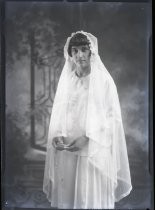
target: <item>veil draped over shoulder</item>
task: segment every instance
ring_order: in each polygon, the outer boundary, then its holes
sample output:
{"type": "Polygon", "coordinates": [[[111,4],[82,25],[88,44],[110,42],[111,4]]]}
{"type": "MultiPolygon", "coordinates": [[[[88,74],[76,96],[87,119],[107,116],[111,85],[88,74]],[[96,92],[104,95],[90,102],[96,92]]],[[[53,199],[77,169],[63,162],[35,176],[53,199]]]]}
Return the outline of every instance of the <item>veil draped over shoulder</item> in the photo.
{"type": "MultiPolygon", "coordinates": [[[[91,69],[89,85],[88,105],[86,123],[86,131],[85,135],[89,138],[88,149],[88,163],[99,169],[100,173],[112,180],[114,192],[112,192],[114,197],[115,202],[129,194],[132,188],[130,174],[129,164],[126,143],[122,120],[119,100],[116,87],[114,81],[101,60],[98,51],[98,47],[97,38],[91,34],[83,31],[78,31],[77,33],[82,33],[87,36],[90,43],[91,56],[90,60],[91,64],[91,69]],[[108,170],[105,170],[105,166],[107,159],[109,157],[111,165],[108,170]]],[[[73,68],[73,62],[67,51],[70,39],[75,33],[73,33],[67,40],[64,49],[64,55],[66,60],[59,81],[52,110],[51,118],[50,122],[47,146],[47,151],[45,171],[44,182],[44,190],[47,194],[50,186],[49,182],[53,180],[54,167],[54,156],[57,151],[52,146],[52,139],[57,136],[62,136],[67,137],[66,122],[68,98],[69,78],[73,68]]]]}

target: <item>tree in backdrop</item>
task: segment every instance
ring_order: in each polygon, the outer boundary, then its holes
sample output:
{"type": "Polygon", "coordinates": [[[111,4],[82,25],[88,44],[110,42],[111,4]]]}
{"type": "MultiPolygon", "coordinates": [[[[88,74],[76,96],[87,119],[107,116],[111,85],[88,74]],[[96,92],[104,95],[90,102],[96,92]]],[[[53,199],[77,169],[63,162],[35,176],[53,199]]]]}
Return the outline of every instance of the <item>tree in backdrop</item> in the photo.
{"type": "Polygon", "coordinates": [[[44,78],[45,69],[48,69],[48,77],[50,77],[50,81],[48,86],[44,87],[44,93],[48,88],[50,91],[51,105],[52,107],[53,100],[55,93],[57,84],[62,68],[64,62],[63,58],[63,40],[59,41],[60,31],[60,27],[59,23],[52,20],[50,11],[45,10],[32,4],[27,7],[21,7],[13,14],[9,17],[7,17],[6,28],[7,33],[6,36],[6,64],[7,74],[14,74],[16,70],[15,66],[16,62],[23,61],[21,60],[27,59],[30,63],[25,67],[28,69],[30,77],[30,101],[28,102],[30,107],[28,111],[25,112],[25,121],[29,122],[30,117],[33,125],[35,120],[38,124],[43,122],[41,112],[45,116],[49,115],[49,107],[41,104],[35,104],[35,100],[43,97],[43,92],[39,91],[35,88],[36,78],[36,74],[40,71],[44,78]]]}

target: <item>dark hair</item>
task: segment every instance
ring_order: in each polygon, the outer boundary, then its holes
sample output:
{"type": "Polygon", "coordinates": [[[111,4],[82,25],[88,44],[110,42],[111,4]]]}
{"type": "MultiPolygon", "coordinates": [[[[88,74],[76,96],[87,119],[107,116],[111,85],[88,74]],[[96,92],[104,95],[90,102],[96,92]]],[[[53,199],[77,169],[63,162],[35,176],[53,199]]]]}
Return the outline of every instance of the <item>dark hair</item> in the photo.
{"type": "Polygon", "coordinates": [[[70,57],[72,57],[71,50],[72,46],[88,45],[90,44],[90,42],[87,38],[87,36],[81,33],[76,33],[70,40],[68,48],[68,53],[70,57]]]}

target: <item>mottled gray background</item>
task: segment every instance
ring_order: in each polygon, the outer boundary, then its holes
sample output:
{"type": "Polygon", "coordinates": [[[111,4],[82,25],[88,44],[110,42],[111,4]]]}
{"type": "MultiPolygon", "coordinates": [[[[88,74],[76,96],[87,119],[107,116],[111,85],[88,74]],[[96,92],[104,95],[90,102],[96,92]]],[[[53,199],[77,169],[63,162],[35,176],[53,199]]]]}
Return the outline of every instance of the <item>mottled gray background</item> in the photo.
{"type": "Polygon", "coordinates": [[[50,113],[52,108],[52,103],[58,79],[64,63],[63,52],[63,47],[68,36],[73,32],[79,30],[83,30],[94,34],[98,39],[99,49],[99,53],[103,62],[113,77],[117,86],[121,105],[129,158],[133,188],[131,194],[116,204],[116,208],[124,209],[127,208],[133,209],[150,208],[151,198],[151,194],[149,166],[149,150],[148,109],[149,59],[149,45],[150,29],[151,25],[150,20],[150,9],[147,3],[72,3],[8,2],[6,4],[6,151],[5,184],[5,204],[10,207],[45,208],[50,208],[50,205],[42,191],[42,186],[45,156],[45,151],[50,113]],[[32,69],[35,73],[35,77],[32,81],[31,75],[32,69]],[[31,87],[33,83],[35,90],[33,95],[31,87]],[[35,128],[32,125],[32,121],[35,117],[35,128]],[[32,99],[35,105],[32,110],[32,99]],[[32,136],[32,127],[34,131],[32,136]]]}

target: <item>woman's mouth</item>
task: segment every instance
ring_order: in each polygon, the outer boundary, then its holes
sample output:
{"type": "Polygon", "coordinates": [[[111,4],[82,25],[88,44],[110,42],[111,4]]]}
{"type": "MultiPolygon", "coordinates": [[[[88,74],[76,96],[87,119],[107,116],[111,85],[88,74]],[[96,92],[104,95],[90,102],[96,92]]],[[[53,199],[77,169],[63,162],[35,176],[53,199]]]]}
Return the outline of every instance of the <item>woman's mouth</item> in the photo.
{"type": "Polygon", "coordinates": [[[79,63],[84,62],[85,62],[85,60],[80,60],[77,62],[81,62],[79,63]]]}

